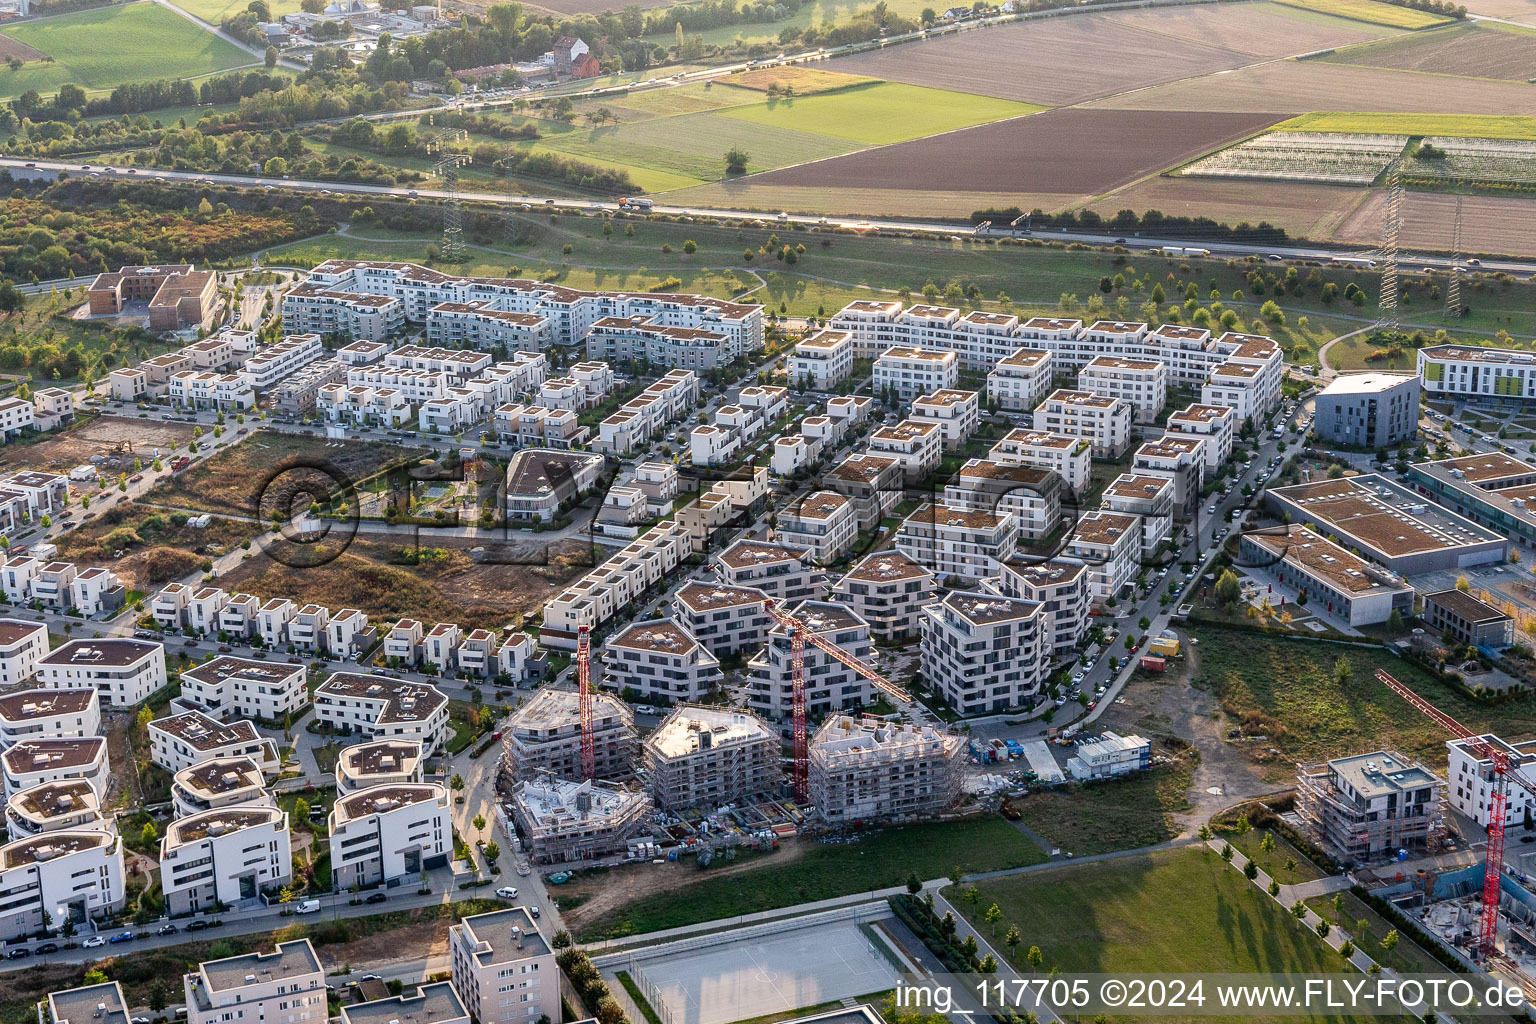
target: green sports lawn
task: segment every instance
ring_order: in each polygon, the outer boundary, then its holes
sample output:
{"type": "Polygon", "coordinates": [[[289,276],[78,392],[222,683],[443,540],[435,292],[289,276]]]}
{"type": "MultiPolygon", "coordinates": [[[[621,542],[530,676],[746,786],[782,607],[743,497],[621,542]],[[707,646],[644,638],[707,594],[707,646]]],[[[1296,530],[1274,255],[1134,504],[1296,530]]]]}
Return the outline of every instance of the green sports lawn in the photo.
{"type": "Polygon", "coordinates": [[[837,91],[722,110],[722,115],[761,125],[786,128],[873,145],[887,145],[1036,112],[1045,108],[1034,105],[891,82],[884,82],[837,91]]]}
{"type": "Polygon", "coordinates": [[[33,88],[44,94],[55,92],[62,84],[73,83],[87,90],[108,90],[122,83],[171,78],[191,78],[258,62],[251,55],[173,12],[150,2],[91,10],[20,24],[6,30],[4,34],[53,58],[53,62],[32,62],[15,71],[0,65],[0,98],[11,98],[33,88]]]}

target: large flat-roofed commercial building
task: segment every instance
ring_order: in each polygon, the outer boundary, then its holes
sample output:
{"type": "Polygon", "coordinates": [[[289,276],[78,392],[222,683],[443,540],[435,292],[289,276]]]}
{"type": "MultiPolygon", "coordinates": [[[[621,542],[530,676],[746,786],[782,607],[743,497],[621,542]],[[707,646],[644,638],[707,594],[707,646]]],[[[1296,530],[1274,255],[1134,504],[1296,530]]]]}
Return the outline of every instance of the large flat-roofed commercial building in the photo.
{"type": "Polygon", "coordinates": [[[1499,648],[1512,644],[1515,621],[1511,615],[1465,592],[1455,589],[1448,589],[1424,595],[1422,619],[1432,629],[1438,631],[1460,644],[1499,648]]]}
{"type": "Polygon", "coordinates": [[[1420,379],[1416,374],[1369,373],[1339,375],[1316,397],[1312,431],[1318,437],[1333,443],[1373,448],[1387,447],[1416,437],[1419,412],[1420,379]]]}
{"type": "Polygon", "coordinates": [[[831,715],[808,743],[810,798],[821,818],[830,823],[871,822],[931,817],[958,799],[962,780],[961,754],[965,739],[927,725],[907,725],[878,719],[831,715]]]}
{"type": "Polygon", "coordinates": [[[1278,515],[1289,514],[1292,521],[1310,526],[1325,536],[1331,535],[1380,564],[1405,575],[1501,563],[1506,558],[1507,539],[1427,500],[1381,475],[1373,474],[1268,489],[1265,497],[1270,508],[1278,515]]]}
{"type": "Polygon", "coordinates": [[[1518,403],[1536,400],[1536,353],[1508,349],[1439,345],[1419,349],[1417,353],[1417,375],[1423,380],[1423,389],[1429,397],[1482,400],[1492,403],[1518,403]]]}
{"type": "Polygon", "coordinates": [[[553,1022],[562,1020],[560,974],[552,947],[540,932],[536,922],[526,907],[516,907],[468,917],[449,928],[451,983],[464,1007],[482,1024],[536,1024],[541,1016],[553,1022]]]}
{"type": "Polygon", "coordinates": [[[257,952],[200,963],[197,969],[184,976],[185,1003],[188,1011],[187,1024],[227,1024],[234,1021],[297,1024],[326,1021],[327,1013],[326,974],[308,938],[278,943],[272,952],[257,952]]]}
{"type": "Polygon", "coordinates": [[[1307,597],[1311,608],[1339,617],[1353,627],[1387,622],[1394,611],[1405,617],[1412,615],[1415,591],[1393,573],[1353,555],[1303,526],[1293,523],[1282,532],[1260,531],[1244,534],[1239,547],[1244,564],[1274,574],[1281,584],[1292,586],[1307,597]]]}
{"type": "Polygon", "coordinates": [[[696,807],[705,810],[772,793],[780,786],[781,735],[752,713],[735,709],[684,705],[677,707],[644,741],[643,761],[651,795],[657,806],[672,812],[696,807]]]}
{"type": "Polygon", "coordinates": [[[107,638],[70,641],[38,660],[38,684],[50,689],[96,688],[103,703],[115,708],[129,707],[142,702],[167,683],[164,646],[158,643],[124,639],[107,638]]]}
{"type": "Polygon", "coordinates": [[[1409,464],[1408,484],[1420,493],[1470,519],[1518,542],[1536,545],[1536,467],[1497,451],[1450,459],[1409,464]]]}
{"type": "Polygon", "coordinates": [[[1423,849],[1432,830],[1440,824],[1439,789],[1443,785],[1429,770],[1394,751],[1378,751],[1339,758],[1320,764],[1298,766],[1297,813],[1322,841],[1350,859],[1363,860],[1396,853],[1400,849],[1423,849]]]}
{"type": "MultiPolygon", "coordinates": [[[[521,779],[544,773],[570,779],[582,778],[582,744],[579,694],[574,690],[562,690],[546,687],[537,690],[515,710],[503,724],[501,771],[506,778],[521,779]]],[[[631,774],[638,759],[639,742],[630,707],[615,696],[598,690],[592,694],[592,729],[595,775],[601,779],[631,774]]]]}

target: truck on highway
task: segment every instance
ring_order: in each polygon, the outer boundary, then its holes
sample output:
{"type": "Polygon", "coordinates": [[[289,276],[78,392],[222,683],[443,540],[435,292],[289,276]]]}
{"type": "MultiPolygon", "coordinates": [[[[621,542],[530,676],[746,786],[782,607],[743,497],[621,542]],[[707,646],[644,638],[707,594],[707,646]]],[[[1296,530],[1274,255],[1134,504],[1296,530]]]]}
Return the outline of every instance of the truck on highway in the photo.
{"type": "Polygon", "coordinates": [[[1210,255],[1210,250],[1205,248],[1173,246],[1162,246],[1158,250],[1162,255],[1170,257],[1204,257],[1210,255]]]}
{"type": "Polygon", "coordinates": [[[1357,267],[1367,269],[1374,269],[1377,265],[1375,260],[1363,257],[1356,257],[1334,256],[1329,261],[1331,265],[1336,266],[1357,267]]]}
{"type": "Polygon", "coordinates": [[[648,211],[652,208],[654,204],[652,200],[644,198],[620,198],[618,205],[622,208],[628,208],[648,211]]]}

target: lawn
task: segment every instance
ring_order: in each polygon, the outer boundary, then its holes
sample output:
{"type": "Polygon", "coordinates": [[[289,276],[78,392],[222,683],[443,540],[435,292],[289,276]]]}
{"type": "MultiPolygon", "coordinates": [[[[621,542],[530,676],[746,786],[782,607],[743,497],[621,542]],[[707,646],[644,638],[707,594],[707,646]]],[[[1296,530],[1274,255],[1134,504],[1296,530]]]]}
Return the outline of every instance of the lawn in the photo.
{"type": "Polygon", "coordinates": [[[673,891],[648,895],[581,927],[581,941],[648,932],[904,884],[913,873],[926,880],[945,876],[957,866],[967,873],[1002,869],[1040,863],[1046,858],[1039,847],[997,816],[955,822],[919,824],[864,834],[856,845],[829,845],[796,839],[807,848],[792,858],[788,852],[762,855],[763,864],[712,879],[708,871],[700,872],[699,881],[688,886],[686,898],[673,891]]]}
{"type": "MultiPolygon", "coordinates": [[[[1026,937],[1017,954],[1020,961],[1029,946],[1039,946],[1046,970],[1119,974],[1207,972],[1303,974],[1343,972],[1343,960],[1215,854],[1195,847],[1081,866],[1070,866],[981,882],[978,910],[997,905],[1002,912],[998,933],[1015,923],[1026,937]]],[[[953,886],[945,893],[955,902],[958,895],[953,886]]],[[[990,932],[991,926],[979,921],[977,926],[990,932]]]]}
{"type": "Polygon", "coordinates": [[[29,373],[34,379],[52,381],[52,365],[59,365],[57,353],[78,344],[83,352],[83,368],[96,367],[97,379],[103,379],[111,369],[163,353],[176,346],[142,331],[127,336],[106,321],[80,321],[67,316],[67,312],[84,301],[85,280],[72,287],[59,291],[28,296],[22,309],[14,313],[0,314],[0,348],[14,345],[28,353],[23,366],[5,372],[29,373]]]}
{"type": "Polygon", "coordinates": [[[762,103],[721,111],[726,116],[761,125],[787,128],[872,145],[887,145],[1037,112],[1045,108],[1034,105],[897,83],[884,82],[829,93],[762,103]]]}
{"type": "Polygon", "coordinates": [[[1292,780],[1297,762],[1312,762],[1371,749],[1389,748],[1421,760],[1434,769],[1442,769],[1446,761],[1445,732],[1373,678],[1377,668],[1383,668],[1439,708],[1477,732],[1493,729],[1512,743],[1536,735],[1536,704],[1528,698],[1492,706],[1474,701],[1381,649],[1344,648],[1318,640],[1292,639],[1202,625],[1196,629],[1202,666],[1193,684],[1212,688],[1227,715],[1269,738],[1255,749],[1255,757],[1273,778],[1292,780]],[[1350,666],[1348,682],[1335,682],[1335,664],[1342,657],[1350,666]]]}
{"type": "MultiPolygon", "coordinates": [[[[175,6],[213,24],[218,24],[225,18],[246,10],[249,0],[175,0],[175,6]]],[[[283,15],[300,11],[301,7],[299,0],[268,0],[268,6],[275,20],[283,15]]]]}
{"type": "Polygon", "coordinates": [[[1403,974],[1429,974],[1445,971],[1444,966],[1410,938],[1399,933],[1395,948],[1388,952],[1381,945],[1381,940],[1396,928],[1350,892],[1337,894],[1343,899],[1340,911],[1334,911],[1332,904],[1334,897],[1315,897],[1307,902],[1319,916],[1337,925],[1350,934],[1359,947],[1378,962],[1403,974]],[[1359,925],[1362,920],[1367,925],[1363,931],[1359,925]]]}
{"type": "MultiPolygon", "coordinates": [[[[1187,793],[1192,780],[1194,763],[1189,753],[1183,751],[1174,762],[1127,778],[1032,794],[1014,802],[1025,823],[1054,846],[1076,857],[1150,846],[1179,836],[1179,830],[1171,815],[1189,809],[1187,793]]],[[[1166,754],[1170,751],[1158,746],[1156,753],[1166,754]]]]}
{"type": "Polygon", "coordinates": [[[1422,29],[1449,23],[1453,18],[1370,0],[1276,0],[1280,3],[1348,19],[1410,30],[1422,29]]]}
{"type": "Polygon", "coordinates": [[[1274,126],[1273,131],[1296,131],[1362,134],[1404,134],[1414,136],[1440,136],[1536,140],[1536,117],[1516,115],[1485,115],[1349,112],[1312,112],[1289,119],[1274,126]]]}
{"type": "Polygon", "coordinates": [[[14,97],[31,88],[49,94],[68,82],[89,90],[108,90],[120,84],[169,78],[191,78],[258,62],[251,55],[180,16],[151,2],[94,9],[20,24],[6,30],[4,34],[53,58],[53,62],[32,62],[15,71],[0,66],[0,98],[14,97]]]}
{"type": "Polygon", "coordinates": [[[1327,875],[1303,853],[1295,848],[1282,836],[1261,828],[1253,828],[1241,835],[1234,830],[1220,832],[1218,837],[1249,858],[1256,861],[1261,870],[1280,883],[1286,885],[1318,879],[1327,875]],[[1273,850],[1268,853],[1263,852],[1262,845],[1265,835],[1270,836],[1274,844],[1273,850]],[[1294,867],[1287,867],[1287,863],[1294,863],[1294,867]]]}

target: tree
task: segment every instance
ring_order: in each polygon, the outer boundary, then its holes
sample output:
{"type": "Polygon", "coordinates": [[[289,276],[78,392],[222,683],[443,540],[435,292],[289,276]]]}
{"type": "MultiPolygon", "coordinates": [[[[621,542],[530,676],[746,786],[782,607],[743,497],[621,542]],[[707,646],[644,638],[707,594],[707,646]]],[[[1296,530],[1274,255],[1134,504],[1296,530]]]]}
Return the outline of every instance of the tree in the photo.
{"type": "Polygon", "coordinates": [[[303,797],[299,797],[295,803],[293,817],[297,822],[308,822],[310,818],[311,809],[309,804],[303,797]]]}
{"type": "Polygon", "coordinates": [[[144,824],[141,830],[140,837],[142,844],[146,846],[151,846],[158,840],[159,834],[157,829],[153,820],[147,820],[144,824]]]}
{"type": "Polygon", "coordinates": [[[1335,684],[1341,687],[1347,686],[1352,678],[1352,664],[1346,656],[1340,655],[1335,661],[1332,674],[1335,684]]]}
{"type": "Polygon", "coordinates": [[[1256,880],[1258,873],[1258,868],[1256,863],[1250,860],[1244,864],[1243,872],[1246,878],[1250,881],[1256,880]]]}
{"type": "Polygon", "coordinates": [[[743,151],[738,147],[734,146],[725,153],[726,175],[741,175],[746,173],[750,157],[748,153],[743,151]]]}
{"type": "Polygon", "coordinates": [[[1236,575],[1229,569],[1223,569],[1217,580],[1215,587],[1215,595],[1218,601],[1228,608],[1233,607],[1241,597],[1241,584],[1236,575]]]}
{"type": "Polygon", "coordinates": [[[465,787],[466,783],[461,774],[456,773],[450,780],[450,787],[455,791],[462,791],[465,787]]]}
{"type": "Polygon", "coordinates": [[[1389,616],[1386,625],[1388,632],[1394,634],[1402,632],[1404,628],[1404,624],[1403,619],[1399,610],[1394,608],[1389,616]]]}
{"type": "Polygon", "coordinates": [[[1380,944],[1383,950],[1387,952],[1393,951],[1397,946],[1399,942],[1399,934],[1396,929],[1392,929],[1380,940],[1380,944]]]}
{"type": "Polygon", "coordinates": [[[1268,892],[1271,897],[1278,897],[1280,893],[1280,887],[1279,882],[1272,878],[1269,883],[1267,889],[1268,892]]]}
{"type": "Polygon", "coordinates": [[[1010,925],[1004,936],[1004,943],[1008,947],[1010,958],[1016,958],[1016,950],[1022,939],[1021,934],[1016,926],[1010,925]]]}
{"type": "Polygon", "coordinates": [[[600,1024],[618,1024],[625,1019],[622,1006],[610,994],[599,999],[595,1008],[595,1014],[600,1024]]]}
{"type": "Polygon", "coordinates": [[[1304,920],[1307,912],[1307,908],[1303,901],[1297,900],[1290,909],[1290,913],[1298,924],[1304,920]]]}
{"type": "Polygon", "coordinates": [[[499,845],[493,841],[486,844],[483,852],[488,862],[494,863],[499,857],[500,852],[499,845]]]}
{"type": "Polygon", "coordinates": [[[998,922],[1002,919],[1002,912],[999,906],[994,902],[984,914],[984,919],[991,927],[993,936],[995,936],[998,922]]]}
{"type": "Polygon", "coordinates": [[[965,889],[962,894],[962,899],[972,908],[973,912],[980,899],[981,895],[979,888],[973,885],[965,889]]]}
{"type": "Polygon", "coordinates": [[[1338,951],[1345,959],[1351,958],[1355,951],[1355,947],[1352,941],[1346,939],[1341,944],[1338,951]]]}
{"type": "Polygon", "coordinates": [[[486,820],[483,815],[477,814],[471,823],[477,831],[483,831],[486,825],[486,820]]]}
{"type": "Polygon", "coordinates": [[[1319,919],[1315,927],[1315,931],[1320,938],[1326,938],[1331,929],[1329,923],[1325,920],[1319,919]]]}
{"type": "Polygon", "coordinates": [[[691,239],[688,239],[684,241],[682,248],[685,254],[690,255],[694,254],[697,250],[697,245],[695,241],[691,239]]]}
{"type": "Polygon", "coordinates": [[[265,62],[265,66],[269,69],[275,68],[278,64],[279,52],[275,45],[269,45],[266,49],[264,58],[265,62]]]}
{"type": "Polygon", "coordinates": [[[551,940],[551,945],[558,950],[563,950],[569,948],[573,945],[573,940],[571,935],[566,929],[559,929],[553,936],[551,940]]]}
{"type": "Polygon", "coordinates": [[[993,974],[997,973],[999,966],[998,962],[994,956],[989,953],[982,960],[978,967],[979,972],[983,974],[993,974]]]}
{"type": "Polygon", "coordinates": [[[158,978],[151,984],[147,999],[147,1005],[151,1012],[157,1013],[165,1009],[168,1004],[168,989],[163,979],[158,978]]]}
{"type": "Polygon", "coordinates": [[[917,895],[922,889],[922,882],[914,871],[909,877],[906,884],[908,892],[913,895],[917,895]]]}
{"type": "Polygon", "coordinates": [[[1275,843],[1272,831],[1266,831],[1260,842],[1260,851],[1266,855],[1272,854],[1275,848],[1275,843]]]}
{"type": "Polygon", "coordinates": [[[86,971],[83,978],[83,984],[87,986],[106,983],[109,980],[106,975],[102,970],[95,968],[86,971]]]}
{"type": "Polygon", "coordinates": [[[1032,945],[1028,950],[1026,954],[1026,960],[1031,967],[1037,971],[1043,964],[1043,953],[1037,945],[1032,945]]]}
{"type": "Polygon", "coordinates": [[[1231,862],[1234,856],[1234,852],[1233,847],[1229,844],[1224,844],[1220,852],[1220,856],[1223,861],[1227,863],[1231,862]]]}

